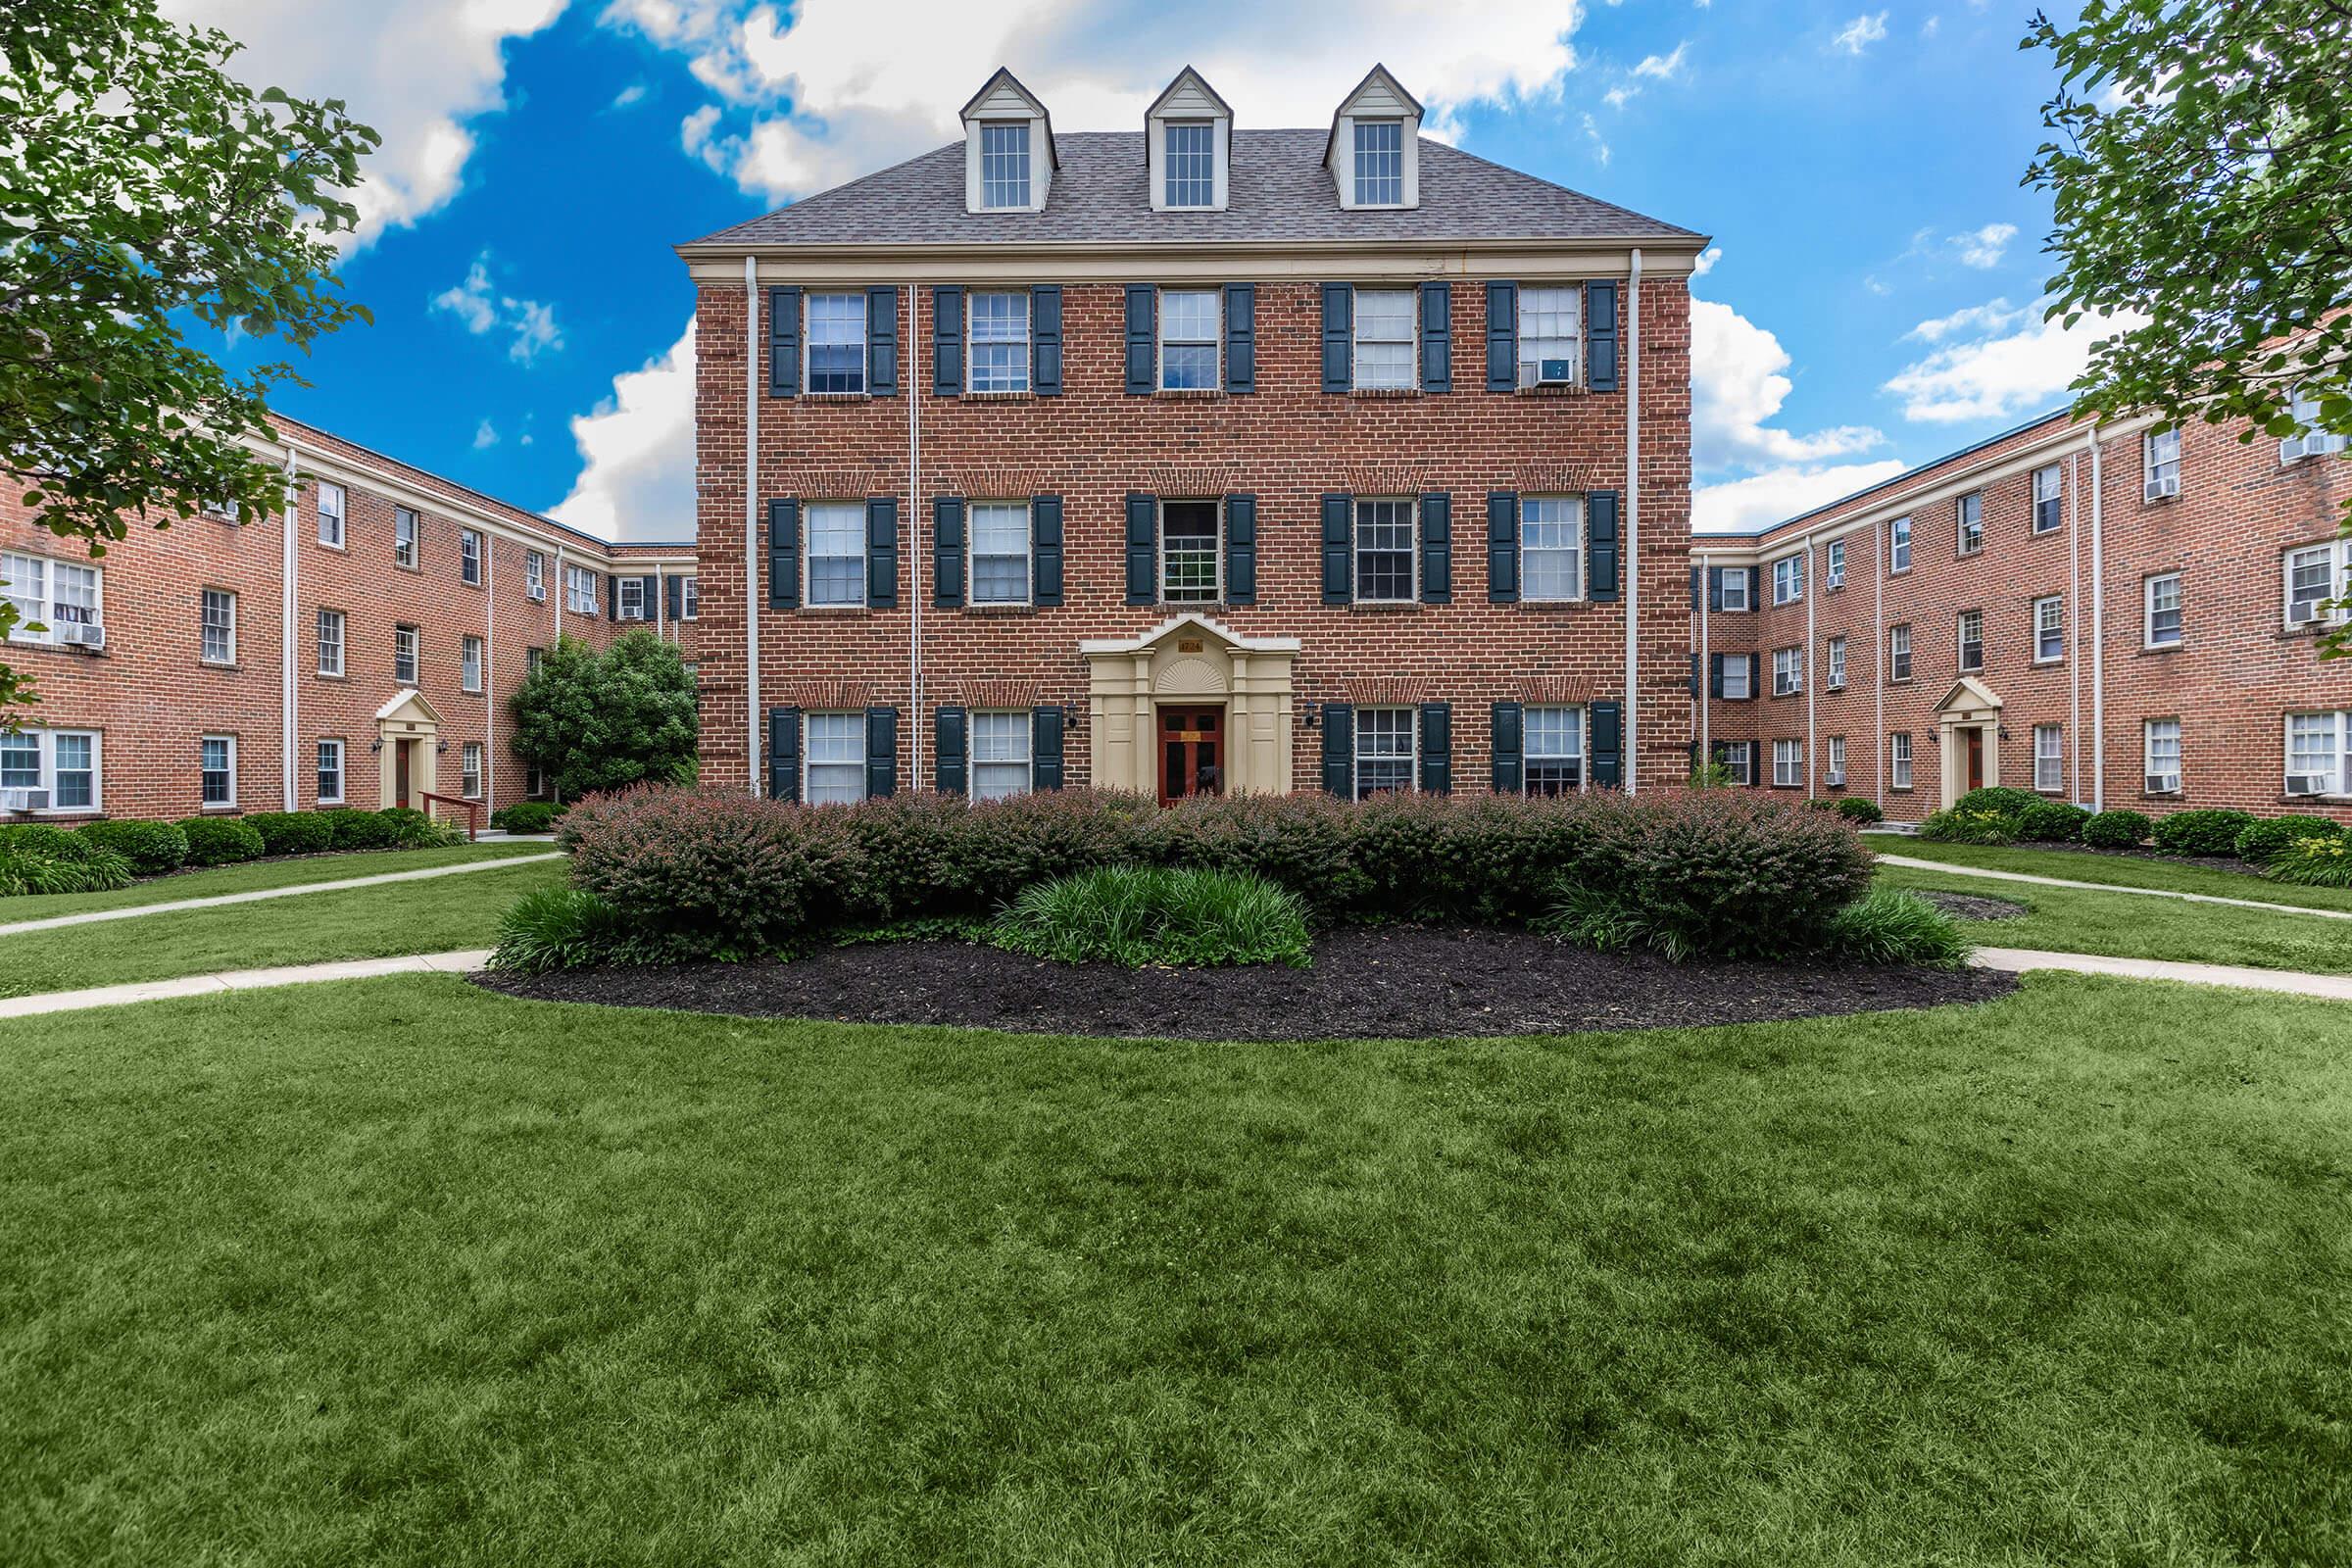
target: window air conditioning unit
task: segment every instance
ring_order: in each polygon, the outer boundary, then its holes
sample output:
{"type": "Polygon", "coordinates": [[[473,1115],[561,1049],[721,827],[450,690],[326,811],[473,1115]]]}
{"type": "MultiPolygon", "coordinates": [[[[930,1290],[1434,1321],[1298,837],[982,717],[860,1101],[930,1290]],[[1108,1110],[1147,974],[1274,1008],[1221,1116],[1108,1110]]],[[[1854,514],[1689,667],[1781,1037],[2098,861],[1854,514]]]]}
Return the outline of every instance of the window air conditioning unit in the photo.
{"type": "Polygon", "coordinates": [[[1574,362],[1568,359],[1547,359],[1538,362],[1536,379],[1538,385],[1552,385],[1565,386],[1573,383],[1574,362]]]}
{"type": "Polygon", "coordinates": [[[2326,774],[2288,775],[2285,782],[2286,794],[2316,796],[2328,793],[2329,780],[2326,774]]]}
{"type": "Polygon", "coordinates": [[[1842,573],[1831,573],[1826,575],[1825,586],[1825,591],[1833,591],[1842,587],[1844,580],[1842,573]]]}
{"type": "Polygon", "coordinates": [[[2152,795],[2178,793],[2180,787],[2180,775],[2176,774],[2163,775],[2150,774],[2144,776],[2145,792],[2152,795]]]}
{"type": "Polygon", "coordinates": [[[49,790],[35,789],[9,789],[0,791],[0,809],[12,811],[25,811],[49,809],[51,796],[49,790]]]}
{"type": "Polygon", "coordinates": [[[1826,785],[1831,788],[1844,788],[1847,776],[1841,771],[1830,771],[1826,777],[1826,785]]]}
{"type": "Polygon", "coordinates": [[[2144,488],[2144,498],[2148,501],[2176,497],[2180,494],[2180,477],[2176,475],[2148,478],[2144,488]]]}
{"type": "Polygon", "coordinates": [[[105,627],[99,622],[83,623],[63,623],[56,627],[56,638],[61,645],[81,647],[93,650],[103,650],[106,643],[105,627]]]}

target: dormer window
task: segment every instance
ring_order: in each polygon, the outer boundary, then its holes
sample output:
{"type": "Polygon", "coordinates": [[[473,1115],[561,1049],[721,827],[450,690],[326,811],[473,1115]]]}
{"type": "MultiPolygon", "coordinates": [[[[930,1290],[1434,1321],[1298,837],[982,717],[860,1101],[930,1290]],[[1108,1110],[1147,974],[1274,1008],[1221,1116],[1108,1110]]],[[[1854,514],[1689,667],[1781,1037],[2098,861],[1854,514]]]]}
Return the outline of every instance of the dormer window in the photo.
{"type": "Polygon", "coordinates": [[[1026,121],[1007,123],[985,123],[980,127],[982,208],[989,210],[1024,210],[1030,206],[1030,124],[1026,121]]]}
{"type": "Polygon", "coordinates": [[[1396,121],[1357,121],[1354,125],[1354,205],[1358,207],[1398,206],[1403,204],[1402,122],[1396,121]]]}
{"type": "Polygon", "coordinates": [[[1214,126],[1204,122],[1171,122],[1166,128],[1167,147],[1165,204],[1168,208],[1208,208],[1214,205],[1214,126]]]}
{"type": "Polygon", "coordinates": [[[973,215],[1035,213],[1045,210],[1058,161],[1051,121],[1043,105],[1006,71],[1000,69],[961,111],[966,142],[966,211],[973,215]]]}
{"type": "Polygon", "coordinates": [[[1190,66],[1184,68],[1149,108],[1146,117],[1146,156],[1149,193],[1152,208],[1159,211],[1223,211],[1227,205],[1227,176],[1232,125],[1232,110],[1190,66]]]}
{"type": "Polygon", "coordinates": [[[1419,206],[1418,154],[1423,108],[1384,68],[1377,65],[1338,108],[1326,144],[1325,165],[1330,171],[1340,207],[1345,210],[1415,209],[1419,206]]]}

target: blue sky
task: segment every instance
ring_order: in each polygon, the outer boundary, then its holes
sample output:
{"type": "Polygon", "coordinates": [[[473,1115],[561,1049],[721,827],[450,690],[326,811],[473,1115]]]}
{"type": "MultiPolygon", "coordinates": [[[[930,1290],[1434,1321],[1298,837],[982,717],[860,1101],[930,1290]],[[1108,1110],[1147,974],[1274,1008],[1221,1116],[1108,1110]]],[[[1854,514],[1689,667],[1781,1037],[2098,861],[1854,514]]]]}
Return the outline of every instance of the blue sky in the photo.
{"type": "Polygon", "coordinates": [[[283,410],[513,501],[624,538],[689,537],[692,530],[690,286],[668,247],[951,138],[956,108],[1003,61],[1048,100],[1059,128],[1127,127],[1181,63],[1196,63],[1250,125],[1317,123],[1376,57],[1426,99],[1437,130],[1477,153],[1715,236],[1720,252],[1694,286],[1694,442],[1701,526],[1762,522],[1843,493],[2060,403],[2086,345],[2039,320],[2047,202],[2017,182],[2039,138],[2046,63],[2017,49],[2024,10],[1961,1],[1913,6],[1530,0],[1314,0],[1301,4],[921,0],[165,0],[171,13],[223,27],[249,44],[240,71],[314,96],[341,96],[387,137],[361,202],[368,220],[342,271],[348,292],[376,316],[318,346],[283,410]]]}

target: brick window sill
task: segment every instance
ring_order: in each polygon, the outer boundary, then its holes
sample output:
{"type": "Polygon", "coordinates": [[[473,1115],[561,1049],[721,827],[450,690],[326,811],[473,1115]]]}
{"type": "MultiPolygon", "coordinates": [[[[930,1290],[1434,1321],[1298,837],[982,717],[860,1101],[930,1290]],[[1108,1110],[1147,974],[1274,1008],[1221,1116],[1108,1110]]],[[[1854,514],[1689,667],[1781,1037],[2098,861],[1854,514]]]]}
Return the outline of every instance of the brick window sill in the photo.
{"type": "Polygon", "coordinates": [[[2144,802],[2179,802],[2185,799],[2185,792],[2175,792],[2159,794],[2151,794],[2143,792],[2136,797],[2144,802]]]}
{"type": "Polygon", "coordinates": [[[200,668],[227,674],[243,672],[244,666],[236,662],[200,661],[200,668]]]}
{"type": "Polygon", "coordinates": [[[863,392],[808,392],[801,395],[802,401],[816,403],[856,404],[872,401],[874,394],[863,392]]]}
{"type": "Polygon", "coordinates": [[[1580,382],[1563,385],[1541,385],[1515,386],[1511,395],[1523,398],[1571,398],[1591,395],[1591,390],[1580,382]]]}
{"type": "Polygon", "coordinates": [[[1594,601],[1581,598],[1572,600],[1521,600],[1515,602],[1515,608],[1522,612],[1551,614],[1577,612],[1596,604],[1614,603],[1614,601],[1594,601]]]}
{"type": "Polygon", "coordinates": [[[983,618],[1016,618],[1034,614],[1041,608],[1032,604],[970,604],[958,608],[962,613],[983,618]]]}
{"type": "Polygon", "coordinates": [[[1039,395],[1031,391],[966,391],[959,394],[960,401],[984,403],[1027,402],[1036,400],[1039,395]]]}
{"type": "Polygon", "coordinates": [[[2167,656],[2183,652],[2184,644],[2179,643],[2159,645],[2143,645],[2136,653],[2136,657],[2167,656]]]}
{"type": "Polygon", "coordinates": [[[1156,388],[1152,395],[1156,400],[1180,402],[1193,401],[1214,401],[1227,395],[1221,388],[1156,388]]]}
{"type": "Polygon", "coordinates": [[[1379,401],[1384,400],[1416,399],[1423,395],[1418,387],[1370,388],[1364,387],[1350,387],[1346,395],[1355,399],[1379,401]]]}
{"type": "Polygon", "coordinates": [[[1407,613],[1424,609],[1423,603],[1416,601],[1349,601],[1344,608],[1350,613],[1369,615],[1407,613]]]}

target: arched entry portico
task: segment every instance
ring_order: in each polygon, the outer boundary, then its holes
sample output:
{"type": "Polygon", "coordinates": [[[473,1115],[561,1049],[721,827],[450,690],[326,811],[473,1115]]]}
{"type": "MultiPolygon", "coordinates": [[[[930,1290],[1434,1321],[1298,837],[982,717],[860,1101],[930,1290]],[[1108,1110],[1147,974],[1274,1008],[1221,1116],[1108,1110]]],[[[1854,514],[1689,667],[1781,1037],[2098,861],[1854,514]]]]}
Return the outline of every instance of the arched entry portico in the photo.
{"type": "Polygon", "coordinates": [[[1089,664],[1092,778],[1096,786],[1168,795],[1168,746],[1178,747],[1184,778],[1198,785],[1202,765],[1214,766],[1210,789],[1226,793],[1288,793],[1293,775],[1293,663],[1301,646],[1297,638],[1244,637],[1198,613],[1187,612],[1134,638],[1091,639],[1079,646],[1089,664]],[[1163,714],[1174,726],[1163,737],[1163,714]]]}
{"type": "Polygon", "coordinates": [[[421,795],[436,791],[439,714],[415,688],[403,689],[376,713],[380,807],[387,808],[396,806],[422,807],[421,795]]]}

